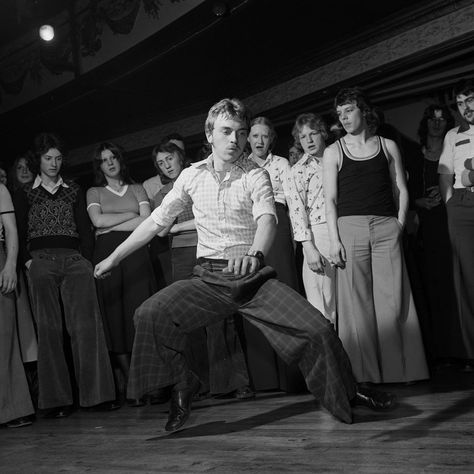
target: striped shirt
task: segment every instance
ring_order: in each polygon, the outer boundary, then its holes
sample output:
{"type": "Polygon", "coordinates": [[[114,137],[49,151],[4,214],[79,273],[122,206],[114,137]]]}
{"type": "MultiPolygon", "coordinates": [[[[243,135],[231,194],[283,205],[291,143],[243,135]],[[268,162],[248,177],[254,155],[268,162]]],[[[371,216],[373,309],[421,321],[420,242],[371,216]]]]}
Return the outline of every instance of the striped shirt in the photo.
{"type": "Polygon", "coordinates": [[[293,192],[290,197],[291,202],[290,209],[290,214],[294,235],[295,241],[305,241],[312,240],[311,225],[321,224],[326,222],[325,211],[325,203],[323,191],[323,173],[322,162],[310,155],[304,154],[296,164],[291,169],[291,175],[293,183],[293,192]]]}
{"type": "Polygon", "coordinates": [[[238,159],[221,180],[214,169],[212,154],[207,159],[194,163],[188,168],[184,169],[175,182],[173,188],[165,197],[160,207],[154,210],[151,215],[156,224],[164,227],[171,225],[176,217],[191,203],[198,235],[197,257],[204,257],[218,259],[229,259],[243,256],[252,245],[259,217],[266,214],[276,216],[275,206],[271,182],[267,171],[244,157],[238,159]]]}

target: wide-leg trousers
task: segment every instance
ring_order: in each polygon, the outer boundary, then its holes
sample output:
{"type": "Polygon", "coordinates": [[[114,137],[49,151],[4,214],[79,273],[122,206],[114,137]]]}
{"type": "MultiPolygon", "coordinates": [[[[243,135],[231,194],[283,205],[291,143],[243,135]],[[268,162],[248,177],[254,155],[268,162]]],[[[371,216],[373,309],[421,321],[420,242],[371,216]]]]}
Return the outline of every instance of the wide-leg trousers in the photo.
{"type": "Polygon", "coordinates": [[[425,379],[429,377],[419,325],[403,256],[401,242],[402,229],[396,217],[370,216],[348,216],[338,218],[339,234],[347,256],[346,267],[337,271],[337,292],[338,334],[350,359],[357,382],[390,383],[425,379]]]}
{"type": "MultiPolygon", "coordinates": [[[[236,296],[232,288],[233,283],[228,280],[221,271],[213,272],[200,265],[196,265],[193,279],[176,282],[145,301],[135,313],[136,333],[132,357],[128,391],[128,398],[138,398],[156,389],[183,382],[187,378],[188,366],[184,356],[187,334],[200,327],[211,325],[228,317],[237,312],[261,330],[272,346],[286,363],[297,362],[309,389],[325,408],[338,418],[347,423],[352,421],[350,401],[355,395],[355,385],[349,360],[331,324],[305,299],[294,290],[272,277],[259,286],[250,285],[245,295],[236,296]]],[[[269,268],[265,267],[250,279],[255,280],[269,268]]]]}
{"type": "Polygon", "coordinates": [[[79,393],[79,404],[84,407],[92,406],[115,398],[114,382],[96,295],[96,290],[91,264],[76,251],[68,249],[43,249],[32,252],[33,259],[29,271],[29,277],[34,314],[37,320],[38,334],[38,358],[39,408],[45,409],[73,404],[73,396],[68,366],[64,350],[64,330],[70,338],[75,377],[79,393]]]}
{"type": "Polygon", "coordinates": [[[304,256],[303,264],[302,275],[306,296],[309,302],[316,308],[336,327],[336,268],[330,264],[328,260],[330,244],[330,240],[326,223],[311,226],[313,237],[313,241],[316,247],[321,254],[325,265],[324,270],[324,274],[318,274],[310,269],[307,262],[306,256],[304,256]]]}
{"type": "Polygon", "coordinates": [[[474,193],[466,189],[455,189],[454,194],[448,201],[446,205],[448,216],[448,227],[452,250],[454,286],[456,298],[458,316],[466,359],[474,359],[474,193]]]}
{"type": "MultiPolygon", "coordinates": [[[[7,294],[0,294],[0,424],[8,422],[20,417],[28,416],[34,412],[21,356],[17,331],[17,322],[15,304],[15,292],[7,294]]],[[[6,259],[2,241],[0,244],[0,270],[3,269],[6,259]]]]}

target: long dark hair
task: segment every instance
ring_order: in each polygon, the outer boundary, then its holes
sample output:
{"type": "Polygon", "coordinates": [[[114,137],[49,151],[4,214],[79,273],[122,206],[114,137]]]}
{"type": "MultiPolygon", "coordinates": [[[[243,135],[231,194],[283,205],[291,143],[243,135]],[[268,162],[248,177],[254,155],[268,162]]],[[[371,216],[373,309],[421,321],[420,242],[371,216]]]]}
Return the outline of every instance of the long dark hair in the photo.
{"type": "Polygon", "coordinates": [[[133,184],[133,180],[130,176],[128,168],[125,159],[123,151],[121,147],[111,142],[101,142],[94,150],[93,166],[94,180],[96,186],[107,186],[107,181],[105,176],[101,169],[102,160],[101,153],[106,150],[109,150],[114,156],[120,164],[120,177],[123,184],[133,184]]]}
{"type": "MultiPolygon", "coordinates": [[[[31,154],[32,156],[32,151],[28,151],[23,154],[18,156],[14,161],[9,171],[8,176],[8,186],[11,192],[13,193],[22,187],[24,185],[18,181],[17,174],[17,167],[20,161],[20,160],[24,159],[27,167],[31,170],[29,164],[32,159],[31,154]]],[[[34,179],[34,172],[33,175],[33,181],[34,179]]]]}
{"type": "Polygon", "coordinates": [[[447,124],[445,131],[445,135],[454,125],[454,119],[447,106],[443,105],[436,104],[432,104],[425,108],[422,119],[419,124],[418,131],[418,137],[419,135],[421,145],[425,146],[427,141],[428,131],[428,120],[434,117],[436,109],[442,111],[442,115],[444,119],[446,119],[447,124]]]}

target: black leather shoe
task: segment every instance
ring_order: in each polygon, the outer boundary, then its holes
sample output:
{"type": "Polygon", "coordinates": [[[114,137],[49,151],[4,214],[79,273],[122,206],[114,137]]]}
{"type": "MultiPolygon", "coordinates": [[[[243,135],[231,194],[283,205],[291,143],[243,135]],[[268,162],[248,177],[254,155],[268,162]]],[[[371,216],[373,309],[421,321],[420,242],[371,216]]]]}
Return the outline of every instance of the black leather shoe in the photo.
{"type": "Polygon", "coordinates": [[[393,394],[362,386],[358,386],[356,395],[352,401],[353,406],[365,406],[371,409],[376,410],[384,410],[389,409],[393,407],[395,403],[395,397],[393,394]]]}
{"type": "Polygon", "coordinates": [[[199,390],[200,384],[197,378],[195,376],[186,389],[173,389],[171,393],[170,410],[168,420],[165,426],[165,430],[169,432],[176,431],[184,425],[190,416],[193,395],[199,390]]]}
{"type": "Polygon", "coordinates": [[[28,417],[22,417],[10,421],[5,424],[9,428],[19,428],[28,426],[32,424],[32,420],[28,417]]]}

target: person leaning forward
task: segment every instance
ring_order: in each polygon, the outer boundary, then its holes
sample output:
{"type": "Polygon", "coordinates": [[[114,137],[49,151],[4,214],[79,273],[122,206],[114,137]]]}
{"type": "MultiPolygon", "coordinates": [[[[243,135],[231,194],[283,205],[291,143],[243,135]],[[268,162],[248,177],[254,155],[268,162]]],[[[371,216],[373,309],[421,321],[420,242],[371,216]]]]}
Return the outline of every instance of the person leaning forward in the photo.
{"type": "Polygon", "coordinates": [[[182,427],[189,417],[192,396],[198,385],[198,380],[189,370],[184,356],[187,334],[200,327],[209,325],[238,312],[252,324],[259,328],[285,362],[298,362],[309,390],[335,417],[346,423],[352,423],[351,405],[359,403],[374,408],[388,408],[394,403],[391,395],[356,386],[349,360],[330,322],[298,293],[276,279],[274,270],[264,264],[264,256],[270,248],[276,227],[276,214],[269,173],[242,156],[248,134],[249,116],[243,103],[236,99],[223,99],[210,109],[205,126],[207,139],[212,147],[212,155],[184,170],[160,206],[108,257],[95,267],[95,277],[102,278],[124,258],[170,224],[188,203],[192,202],[198,236],[197,256],[199,261],[190,279],[173,283],[145,301],[135,312],[136,334],[132,356],[128,392],[129,398],[138,398],[157,389],[172,386],[171,407],[165,430],[174,431],[182,427]]]}

